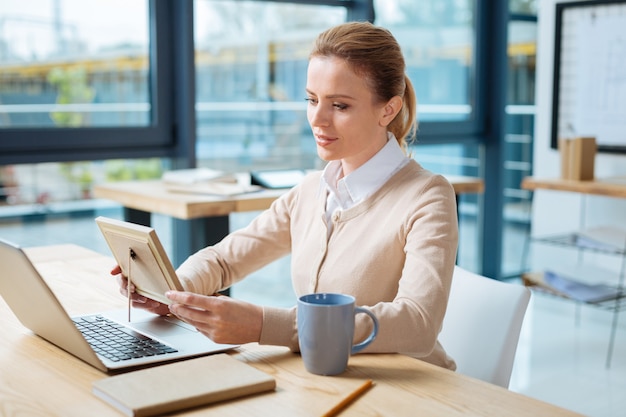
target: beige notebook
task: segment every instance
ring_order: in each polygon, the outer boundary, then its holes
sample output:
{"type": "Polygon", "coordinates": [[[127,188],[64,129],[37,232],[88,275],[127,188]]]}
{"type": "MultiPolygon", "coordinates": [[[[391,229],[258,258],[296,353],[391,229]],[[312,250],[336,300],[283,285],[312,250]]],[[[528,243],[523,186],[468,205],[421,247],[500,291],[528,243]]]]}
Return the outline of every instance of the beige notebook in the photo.
{"type": "Polygon", "coordinates": [[[152,416],[262,392],[275,389],[276,384],[273,377],[226,354],[223,353],[159,366],[104,378],[93,383],[93,393],[97,396],[129,416],[152,416]]]}

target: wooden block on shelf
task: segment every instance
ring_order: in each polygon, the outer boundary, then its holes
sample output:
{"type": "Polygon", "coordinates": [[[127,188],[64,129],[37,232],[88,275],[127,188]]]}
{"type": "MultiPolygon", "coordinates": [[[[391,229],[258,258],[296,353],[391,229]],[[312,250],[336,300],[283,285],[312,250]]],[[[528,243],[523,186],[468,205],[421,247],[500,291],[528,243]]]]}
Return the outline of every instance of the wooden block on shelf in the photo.
{"type": "Polygon", "coordinates": [[[579,137],[572,140],[570,151],[570,175],[569,179],[585,181],[594,179],[595,159],[597,147],[596,144],[596,139],[593,137],[579,137]]]}
{"type": "Polygon", "coordinates": [[[561,170],[561,178],[567,180],[584,181],[594,180],[595,160],[597,146],[595,137],[577,137],[575,138],[561,138],[558,142],[558,148],[560,156],[561,170]]]}

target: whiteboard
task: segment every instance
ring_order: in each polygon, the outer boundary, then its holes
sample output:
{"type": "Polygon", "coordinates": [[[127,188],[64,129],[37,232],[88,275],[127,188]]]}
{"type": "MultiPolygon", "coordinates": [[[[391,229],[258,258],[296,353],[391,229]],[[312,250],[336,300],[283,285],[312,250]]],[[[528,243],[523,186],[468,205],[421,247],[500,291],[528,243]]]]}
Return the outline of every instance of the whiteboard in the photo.
{"type": "Polygon", "coordinates": [[[626,0],[606,0],[565,3],[557,3],[556,8],[556,25],[552,120],[552,147],[557,148],[558,139],[585,136],[595,137],[600,151],[626,153],[626,0]]]}

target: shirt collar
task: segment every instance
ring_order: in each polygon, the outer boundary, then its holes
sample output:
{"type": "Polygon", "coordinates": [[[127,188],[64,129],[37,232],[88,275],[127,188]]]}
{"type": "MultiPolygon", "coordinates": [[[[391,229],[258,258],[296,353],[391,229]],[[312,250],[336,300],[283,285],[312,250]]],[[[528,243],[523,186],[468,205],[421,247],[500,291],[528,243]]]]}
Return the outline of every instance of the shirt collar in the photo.
{"type": "Polygon", "coordinates": [[[341,173],[341,161],[331,161],[324,170],[322,177],[325,187],[332,193],[334,193],[341,206],[348,207],[364,199],[376,191],[394,174],[407,163],[409,159],[405,154],[392,133],[388,131],[388,142],[371,159],[347,176],[338,180],[341,173]]]}

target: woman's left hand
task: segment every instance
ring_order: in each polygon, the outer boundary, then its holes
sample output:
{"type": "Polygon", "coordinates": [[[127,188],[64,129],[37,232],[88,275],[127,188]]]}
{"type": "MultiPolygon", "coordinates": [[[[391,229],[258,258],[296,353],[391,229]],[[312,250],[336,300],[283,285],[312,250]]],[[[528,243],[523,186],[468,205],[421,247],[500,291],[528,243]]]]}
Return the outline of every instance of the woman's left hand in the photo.
{"type": "Polygon", "coordinates": [[[241,344],[260,341],[263,318],[263,311],[262,307],[246,302],[221,295],[209,296],[201,295],[189,292],[169,291],[165,295],[174,302],[169,306],[170,312],[182,320],[193,326],[216,343],[235,344],[241,344]]]}

